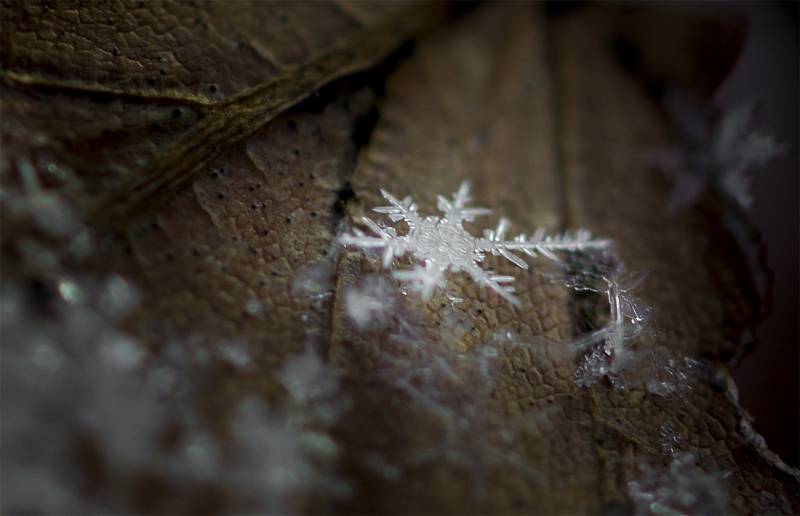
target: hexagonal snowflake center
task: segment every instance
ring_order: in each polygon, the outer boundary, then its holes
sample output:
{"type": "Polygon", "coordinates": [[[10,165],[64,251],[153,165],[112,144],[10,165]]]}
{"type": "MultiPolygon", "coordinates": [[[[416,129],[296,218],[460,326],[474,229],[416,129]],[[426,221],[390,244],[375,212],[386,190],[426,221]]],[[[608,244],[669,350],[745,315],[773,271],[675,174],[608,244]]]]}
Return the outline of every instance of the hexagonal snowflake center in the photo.
{"type": "Polygon", "coordinates": [[[452,224],[437,218],[427,218],[422,221],[419,228],[414,234],[414,255],[427,261],[431,260],[443,266],[448,265],[457,268],[469,265],[474,263],[477,242],[475,238],[465,231],[458,225],[452,224]]]}

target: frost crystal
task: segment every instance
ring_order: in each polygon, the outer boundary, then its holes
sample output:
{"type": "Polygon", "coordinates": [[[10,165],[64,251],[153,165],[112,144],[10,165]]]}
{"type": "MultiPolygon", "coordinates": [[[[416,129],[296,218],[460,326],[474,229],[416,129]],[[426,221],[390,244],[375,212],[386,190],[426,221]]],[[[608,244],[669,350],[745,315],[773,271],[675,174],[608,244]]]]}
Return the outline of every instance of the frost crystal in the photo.
{"type": "Polygon", "coordinates": [[[566,233],[556,236],[547,236],[541,228],[529,237],[521,234],[508,241],[505,236],[511,223],[502,217],[496,229],[484,231],[483,237],[475,237],[464,229],[463,221],[472,222],[476,217],[491,214],[490,209],[466,207],[469,200],[469,183],[463,182],[451,201],[438,195],[437,208],[442,212],[441,216],[420,216],[410,196],[400,200],[384,190],[380,191],[391,206],[374,208],[375,212],[387,215],[393,223],[405,222],[409,231],[401,236],[394,227],[386,227],[364,216],[361,221],[375,236],[368,235],[356,228],[352,234],[345,234],[340,239],[341,243],[368,249],[383,249],[383,268],[389,268],[395,258],[409,253],[422,263],[409,270],[395,270],[392,275],[397,279],[406,282],[427,301],[435,287],[446,287],[445,271],[466,272],[475,282],[490,288],[512,304],[519,304],[513,293],[515,288],[508,284],[514,280],[513,276],[496,274],[479,266],[488,254],[501,256],[522,269],[528,269],[527,263],[513,252],[522,252],[529,256],[541,255],[557,261],[556,252],[602,249],[610,246],[610,241],[593,239],[588,231],[582,230],[572,234],[566,233]]]}
{"type": "MultiPolygon", "coordinates": [[[[615,277],[601,277],[602,281],[606,284],[605,294],[609,304],[609,321],[604,327],[575,342],[573,346],[579,350],[590,348],[582,363],[575,372],[576,383],[580,386],[587,386],[593,384],[606,375],[618,375],[632,357],[625,344],[637,337],[643,329],[647,321],[648,310],[637,305],[630,293],[643,279],[643,275],[623,280],[628,284],[623,284],[615,277]]],[[[574,287],[579,290],[598,292],[595,288],[587,286],[574,287]]]]}
{"type": "Polygon", "coordinates": [[[640,478],[628,482],[628,493],[635,505],[637,514],[727,514],[727,496],[724,486],[724,475],[706,472],[698,466],[694,454],[677,454],[666,471],[647,467],[640,478]]]}
{"type": "Polygon", "coordinates": [[[385,326],[393,310],[396,300],[393,294],[395,289],[390,288],[389,282],[382,277],[374,277],[370,276],[365,279],[360,287],[352,287],[345,290],[344,299],[345,313],[360,329],[377,329],[385,326]]]}
{"type": "Polygon", "coordinates": [[[773,137],[758,130],[755,126],[756,104],[743,104],[724,115],[714,128],[708,123],[702,109],[687,99],[677,95],[668,98],[667,107],[684,140],[684,146],[659,149],[650,153],[649,159],[673,180],[674,186],[670,201],[670,208],[674,211],[695,203],[707,188],[714,187],[746,209],[752,206],[750,170],[761,168],[788,151],[788,146],[777,142],[773,137]]]}

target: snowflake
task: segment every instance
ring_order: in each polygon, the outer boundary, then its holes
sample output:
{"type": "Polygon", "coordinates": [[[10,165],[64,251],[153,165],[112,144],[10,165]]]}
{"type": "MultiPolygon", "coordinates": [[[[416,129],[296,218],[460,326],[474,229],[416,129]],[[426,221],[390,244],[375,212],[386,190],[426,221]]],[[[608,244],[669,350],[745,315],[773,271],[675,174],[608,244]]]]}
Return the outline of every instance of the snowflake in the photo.
{"type": "Polygon", "coordinates": [[[758,130],[755,126],[757,108],[755,104],[742,104],[723,116],[713,128],[702,109],[690,100],[679,95],[672,95],[668,98],[666,107],[684,140],[684,145],[659,149],[650,153],[649,159],[673,181],[674,187],[670,200],[670,210],[675,211],[695,203],[707,188],[714,187],[746,209],[751,207],[753,200],[750,191],[752,179],[749,171],[761,168],[788,152],[788,146],[777,142],[773,137],[758,130]]]}
{"type": "Polygon", "coordinates": [[[468,182],[463,182],[451,201],[439,195],[437,205],[443,216],[421,216],[410,196],[400,200],[382,189],[382,194],[391,206],[373,208],[375,212],[387,215],[393,223],[405,222],[409,231],[401,236],[394,227],[387,227],[363,216],[361,221],[375,236],[368,235],[356,228],[352,234],[345,234],[340,239],[341,243],[368,249],[383,249],[383,268],[390,268],[394,259],[408,253],[421,262],[410,270],[395,270],[392,275],[420,293],[426,301],[436,287],[446,288],[445,271],[465,272],[476,282],[491,289],[512,304],[519,304],[513,294],[514,287],[507,284],[514,280],[513,276],[498,274],[480,267],[487,254],[501,256],[522,269],[528,269],[527,263],[512,251],[521,252],[529,256],[541,255],[557,261],[556,252],[582,251],[607,248],[611,241],[593,239],[588,231],[583,230],[556,236],[547,236],[541,228],[529,237],[521,234],[508,241],[505,236],[511,223],[502,217],[495,230],[484,230],[484,237],[475,237],[464,229],[463,221],[472,222],[476,217],[491,214],[491,209],[466,207],[470,199],[468,182]]]}

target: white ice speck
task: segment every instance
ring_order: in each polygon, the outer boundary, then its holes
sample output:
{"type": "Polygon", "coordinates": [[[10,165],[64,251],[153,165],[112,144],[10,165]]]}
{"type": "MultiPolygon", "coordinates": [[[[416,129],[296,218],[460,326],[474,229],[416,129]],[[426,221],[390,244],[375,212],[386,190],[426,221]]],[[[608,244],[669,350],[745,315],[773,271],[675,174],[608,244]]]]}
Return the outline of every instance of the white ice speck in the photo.
{"type": "Polygon", "coordinates": [[[396,300],[391,289],[385,279],[380,277],[368,277],[362,286],[348,288],[344,295],[344,305],[347,316],[360,328],[375,328],[383,325],[394,307],[396,300]]]}
{"type": "Polygon", "coordinates": [[[261,314],[263,309],[262,304],[257,300],[249,300],[245,305],[245,312],[249,315],[253,316],[257,316],[261,314]]]}
{"type": "Polygon", "coordinates": [[[510,225],[507,219],[501,218],[496,229],[484,231],[483,237],[475,237],[464,229],[463,221],[472,222],[477,216],[490,215],[491,210],[483,208],[471,208],[466,206],[470,199],[468,182],[463,182],[451,201],[438,195],[437,208],[442,212],[441,216],[420,216],[410,196],[401,200],[381,189],[382,194],[391,206],[373,208],[375,212],[386,215],[394,223],[405,222],[409,231],[401,236],[395,228],[382,225],[364,216],[360,222],[373,233],[369,235],[356,228],[352,234],[345,234],[340,239],[341,243],[368,249],[383,249],[383,268],[390,268],[394,259],[408,253],[421,262],[411,270],[395,270],[392,275],[420,293],[423,299],[428,300],[434,289],[446,287],[445,271],[466,272],[475,282],[490,288],[512,304],[519,304],[514,294],[513,276],[496,274],[479,266],[488,254],[501,256],[522,269],[527,269],[529,265],[513,251],[522,252],[529,256],[542,255],[556,261],[556,252],[580,251],[607,248],[611,241],[592,239],[589,232],[585,231],[548,237],[541,228],[529,237],[521,234],[510,240],[506,240],[506,233],[510,225]]]}
{"type": "Polygon", "coordinates": [[[231,341],[221,343],[217,349],[217,356],[232,367],[239,369],[246,369],[251,368],[254,364],[246,344],[240,341],[231,341]]]}

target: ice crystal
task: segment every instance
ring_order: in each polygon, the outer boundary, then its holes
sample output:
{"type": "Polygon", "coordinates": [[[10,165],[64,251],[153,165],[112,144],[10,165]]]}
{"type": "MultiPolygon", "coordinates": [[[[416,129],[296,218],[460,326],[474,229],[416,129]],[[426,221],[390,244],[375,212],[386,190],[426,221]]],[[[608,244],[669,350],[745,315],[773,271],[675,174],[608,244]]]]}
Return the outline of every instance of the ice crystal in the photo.
{"type": "Polygon", "coordinates": [[[628,482],[628,493],[636,507],[636,514],[725,514],[727,510],[727,497],[720,474],[708,473],[697,467],[695,455],[686,453],[677,455],[665,472],[657,468],[647,467],[640,478],[628,482]]]}
{"type": "Polygon", "coordinates": [[[384,327],[397,301],[393,293],[395,289],[390,288],[389,282],[383,277],[368,276],[359,287],[351,287],[346,290],[344,296],[345,314],[361,329],[376,329],[384,327]]]}
{"type": "Polygon", "coordinates": [[[700,362],[688,357],[683,357],[682,360],[671,358],[664,360],[658,366],[655,373],[650,380],[646,382],[646,387],[648,391],[659,396],[665,397],[676,396],[681,397],[687,392],[691,390],[691,383],[693,379],[704,375],[708,375],[707,366],[700,362]]]}
{"type": "Polygon", "coordinates": [[[751,103],[740,105],[722,117],[715,126],[709,124],[703,110],[688,99],[677,95],[670,95],[665,105],[684,141],[683,145],[657,149],[650,153],[649,159],[673,181],[674,187],[670,200],[670,208],[674,211],[696,203],[705,190],[711,187],[716,188],[744,208],[750,208],[753,201],[750,191],[752,170],[761,168],[787,152],[788,147],[776,141],[773,136],[759,131],[755,126],[756,105],[751,103]]]}
{"type": "Polygon", "coordinates": [[[659,435],[662,453],[667,456],[673,457],[680,453],[680,450],[686,440],[686,438],[681,431],[676,428],[673,424],[668,421],[659,427],[659,435]]]}
{"type": "Polygon", "coordinates": [[[423,299],[428,300],[434,289],[446,287],[445,272],[466,272],[476,282],[491,289],[512,304],[519,303],[514,295],[513,276],[499,274],[479,267],[488,255],[501,256],[521,269],[528,269],[528,264],[514,252],[520,252],[532,257],[540,255],[557,261],[556,253],[607,248],[611,243],[607,240],[593,239],[590,233],[584,230],[550,237],[541,228],[530,236],[521,234],[510,240],[505,237],[511,223],[502,217],[494,230],[484,230],[483,237],[475,237],[463,228],[463,222],[473,222],[476,217],[490,214],[491,210],[484,208],[466,207],[470,200],[468,183],[464,181],[451,200],[438,196],[437,207],[443,215],[421,216],[410,196],[401,200],[384,190],[380,191],[390,206],[374,208],[375,212],[386,215],[394,223],[404,222],[409,229],[403,236],[393,227],[384,226],[367,217],[362,217],[361,223],[374,234],[369,235],[356,228],[352,234],[345,234],[340,239],[341,243],[368,249],[383,249],[382,262],[384,268],[391,268],[394,259],[408,253],[422,263],[409,270],[395,270],[392,275],[420,293],[423,299]]]}
{"type": "MultiPolygon", "coordinates": [[[[488,478],[499,469],[506,471],[512,469],[534,481],[541,481],[540,475],[526,460],[521,447],[527,431],[531,426],[529,415],[510,416],[504,413],[496,393],[502,378],[505,362],[501,357],[507,355],[516,344],[501,338],[493,338],[479,346],[465,350],[452,345],[453,337],[431,340],[413,319],[405,319],[401,311],[395,320],[395,328],[379,352],[376,380],[391,385],[401,396],[391,396],[393,413],[402,419],[406,411],[416,415],[423,411],[428,413],[430,424],[415,434],[413,444],[398,455],[382,439],[362,453],[365,464],[389,480],[396,480],[425,465],[446,463],[464,469],[471,496],[480,498],[488,478]]],[[[451,324],[459,327],[457,310],[444,308],[452,313],[451,324]]],[[[385,410],[385,398],[375,399],[377,410],[385,410]]]]}
{"type": "MultiPolygon", "coordinates": [[[[641,275],[622,283],[617,277],[600,277],[606,287],[604,293],[607,298],[609,307],[609,320],[606,325],[574,343],[575,347],[579,350],[590,348],[583,361],[575,373],[576,383],[581,386],[591,385],[604,376],[619,374],[631,356],[625,344],[639,335],[646,324],[648,311],[637,304],[630,293],[644,277],[641,275]]],[[[575,288],[599,292],[592,287],[586,285],[575,288]]]]}
{"type": "Polygon", "coordinates": [[[231,460],[215,472],[244,497],[242,511],[269,514],[300,513],[302,505],[311,496],[319,496],[324,493],[334,496],[343,496],[349,493],[349,486],[332,474],[331,470],[339,453],[338,447],[324,431],[306,428],[301,425],[292,410],[286,413],[273,410],[258,399],[248,399],[241,402],[232,418],[231,431],[234,444],[231,460]]]}

